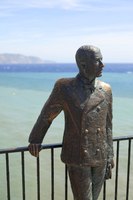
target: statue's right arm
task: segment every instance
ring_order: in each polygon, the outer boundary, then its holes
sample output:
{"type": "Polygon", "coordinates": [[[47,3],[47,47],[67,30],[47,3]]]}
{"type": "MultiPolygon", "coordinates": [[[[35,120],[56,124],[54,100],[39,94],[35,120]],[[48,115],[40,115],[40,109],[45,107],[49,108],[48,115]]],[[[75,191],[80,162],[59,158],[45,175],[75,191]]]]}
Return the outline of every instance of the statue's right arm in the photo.
{"type": "Polygon", "coordinates": [[[52,92],[50,96],[43,107],[41,112],[30,134],[29,139],[29,150],[32,155],[37,157],[39,154],[40,149],[41,151],[41,144],[45,135],[53,120],[61,111],[63,109],[62,106],[62,102],[60,86],[60,81],[57,81],[52,92]]]}

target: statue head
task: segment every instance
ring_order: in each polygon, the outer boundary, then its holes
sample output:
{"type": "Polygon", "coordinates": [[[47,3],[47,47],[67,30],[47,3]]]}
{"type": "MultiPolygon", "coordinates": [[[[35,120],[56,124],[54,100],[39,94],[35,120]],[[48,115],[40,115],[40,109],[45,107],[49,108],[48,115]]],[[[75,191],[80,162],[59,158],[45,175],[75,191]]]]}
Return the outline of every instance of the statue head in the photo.
{"type": "Polygon", "coordinates": [[[102,55],[99,48],[96,47],[91,45],[83,45],[85,46],[81,46],[77,51],[75,56],[76,60],[79,70],[80,74],[91,81],[98,77],[102,75],[102,70],[104,66],[102,62],[102,55]]]}

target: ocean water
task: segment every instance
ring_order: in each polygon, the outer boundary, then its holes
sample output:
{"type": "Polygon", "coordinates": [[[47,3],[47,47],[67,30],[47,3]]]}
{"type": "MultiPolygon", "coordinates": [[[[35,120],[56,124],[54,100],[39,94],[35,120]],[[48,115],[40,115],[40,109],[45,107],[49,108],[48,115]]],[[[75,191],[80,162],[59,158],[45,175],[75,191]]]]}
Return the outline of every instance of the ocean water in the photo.
{"type": "MultiPolygon", "coordinates": [[[[13,147],[26,146],[28,145],[28,140],[29,134],[40,112],[42,107],[50,94],[56,80],[63,77],[71,77],[76,76],[77,72],[73,70],[68,72],[59,71],[59,69],[54,72],[47,72],[47,70],[34,70],[22,70],[19,73],[16,69],[12,70],[9,66],[4,71],[0,70],[0,139],[0,149],[13,147]]],[[[119,72],[118,68],[110,72],[105,71],[100,79],[110,84],[113,92],[113,137],[133,135],[133,69],[130,65],[130,70],[125,64],[119,72]]],[[[62,142],[62,139],[64,127],[64,116],[62,112],[54,121],[48,131],[44,140],[44,144],[51,143],[58,143],[62,142]]],[[[18,185],[20,172],[20,159],[18,155],[11,155],[11,179],[12,183],[11,192],[14,200],[18,200],[22,199],[21,194],[21,189],[18,185]]],[[[35,179],[35,159],[27,153],[26,160],[27,169],[26,170],[26,180],[27,188],[31,188],[26,190],[26,196],[30,198],[32,193],[32,199],[36,199],[35,190],[36,190],[35,179]]],[[[42,171],[42,175],[41,179],[42,183],[42,191],[41,195],[49,199],[46,193],[47,190],[50,194],[50,188],[45,183],[49,183],[49,178],[50,174],[49,169],[50,162],[49,157],[49,151],[47,154],[41,153],[42,171]]],[[[64,165],[60,161],[60,149],[56,156],[57,163],[55,167],[59,169],[56,175],[58,180],[56,185],[57,189],[56,192],[59,200],[62,200],[62,186],[64,165]]],[[[4,180],[0,186],[0,199],[5,200],[6,183],[4,180]]],[[[3,156],[0,156],[0,163],[2,179],[5,179],[5,165],[3,156]]],[[[124,173],[123,169],[120,173],[122,174],[121,179],[121,185],[120,190],[122,195],[119,199],[125,199],[122,193],[125,184],[124,173]]],[[[123,157],[127,157],[125,153],[127,147],[123,147],[121,156],[123,161],[123,157]]],[[[130,197],[130,200],[133,200],[133,192],[130,197]]],[[[70,191],[69,199],[72,199],[72,195],[70,191]]],[[[111,195],[108,199],[112,200],[111,195]]],[[[133,171],[133,165],[131,169],[133,171]]]]}

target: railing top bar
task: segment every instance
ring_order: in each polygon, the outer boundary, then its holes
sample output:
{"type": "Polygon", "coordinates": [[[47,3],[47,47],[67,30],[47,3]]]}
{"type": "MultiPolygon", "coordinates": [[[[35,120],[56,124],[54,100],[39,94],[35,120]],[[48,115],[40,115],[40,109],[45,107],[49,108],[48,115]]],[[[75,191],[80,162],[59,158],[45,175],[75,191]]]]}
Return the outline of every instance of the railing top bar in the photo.
{"type": "Polygon", "coordinates": [[[60,143],[55,143],[57,144],[52,144],[42,145],[42,149],[56,148],[58,148],[62,147],[62,144],[60,143]]]}
{"type": "MultiPolygon", "coordinates": [[[[15,153],[24,151],[28,151],[28,146],[24,147],[20,147],[14,148],[0,149],[0,154],[11,153],[15,153]]],[[[50,144],[42,145],[42,149],[49,149],[54,148],[58,148],[62,147],[62,146],[61,142],[60,144],[58,143],[56,144],[50,144]]]]}
{"type": "Polygon", "coordinates": [[[129,136],[123,136],[117,137],[113,137],[113,141],[115,141],[126,140],[133,139],[133,135],[129,136]]]}
{"type": "MultiPolygon", "coordinates": [[[[28,146],[24,147],[20,147],[14,148],[0,149],[0,154],[11,153],[20,152],[24,151],[28,151],[28,146]]],[[[61,148],[62,146],[62,144],[60,143],[56,143],[58,144],[50,144],[42,145],[42,149],[46,149],[57,148],[61,148]]],[[[113,141],[128,140],[133,139],[133,136],[122,136],[120,137],[115,137],[114,136],[113,141]]]]}
{"type": "Polygon", "coordinates": [[[28,151],[28,147],[19,147],[15,148],[12,148],[0,149],[0,154],[11,153],[24,151],[28,151]]]}

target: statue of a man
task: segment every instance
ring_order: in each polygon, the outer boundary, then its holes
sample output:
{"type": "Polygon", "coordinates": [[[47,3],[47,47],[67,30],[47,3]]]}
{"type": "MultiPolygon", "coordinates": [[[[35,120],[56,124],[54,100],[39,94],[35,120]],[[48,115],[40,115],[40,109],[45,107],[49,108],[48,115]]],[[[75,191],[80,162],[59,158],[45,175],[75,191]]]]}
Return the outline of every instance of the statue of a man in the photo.
{"type": "Polygon", "coordinates": [[[101,76],[104,65],[102,62],[102,56],[99,48],[89,45],[84,45],[79,48],[76,53],[76,60],[79,71],[78,75],[73,78],[63,78],[57,81],[51,94],[44,106],[30,134],[29,141],[29,150],[32,155],[38,157],[43,139],[54,118],[63,110],[65,117],[65,126],[64,133],[61,156],[61,160],[67,165],[73,194],[75,200],[97,200],[106,176],[106,170],[114,167],[113,156],[112,127],[112,96],[111,87],[107,84],[96,78],[101,76]]]}

